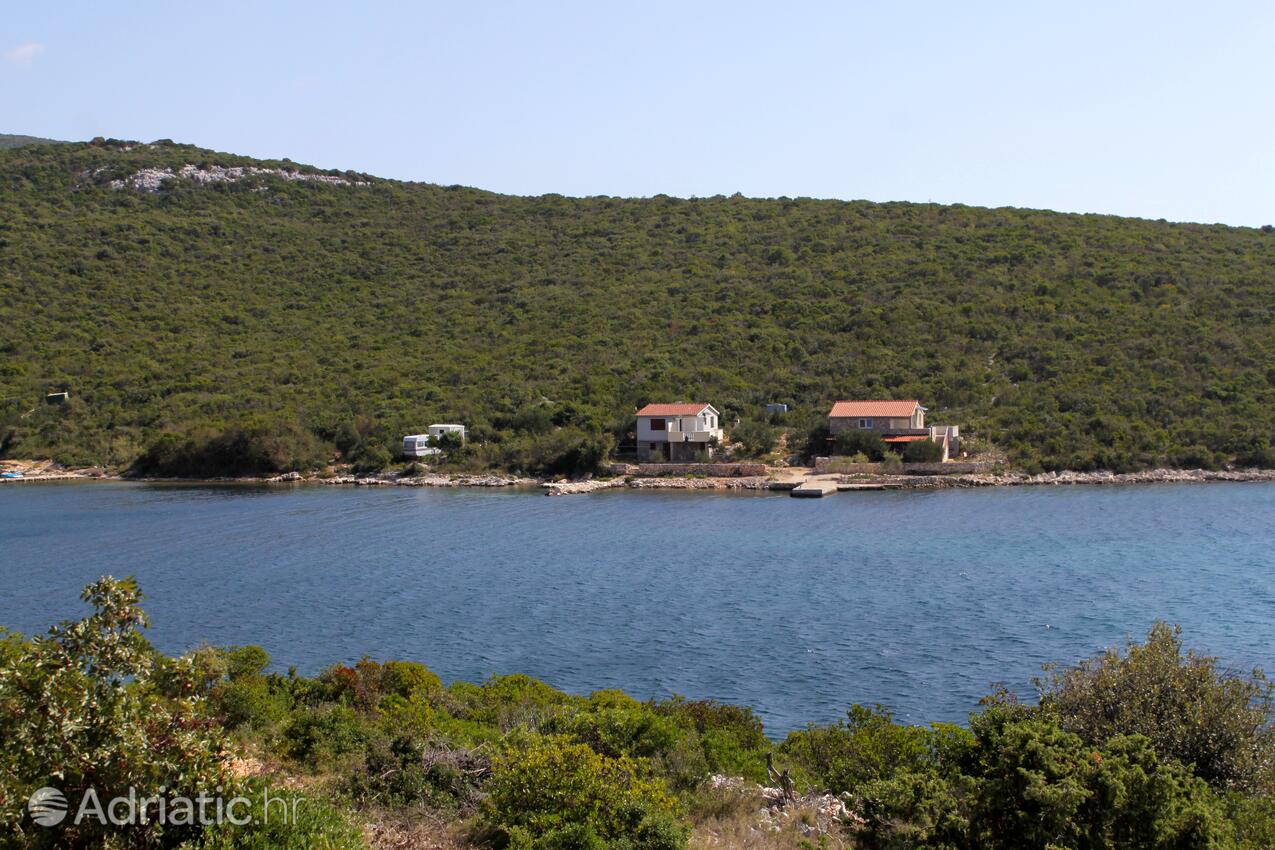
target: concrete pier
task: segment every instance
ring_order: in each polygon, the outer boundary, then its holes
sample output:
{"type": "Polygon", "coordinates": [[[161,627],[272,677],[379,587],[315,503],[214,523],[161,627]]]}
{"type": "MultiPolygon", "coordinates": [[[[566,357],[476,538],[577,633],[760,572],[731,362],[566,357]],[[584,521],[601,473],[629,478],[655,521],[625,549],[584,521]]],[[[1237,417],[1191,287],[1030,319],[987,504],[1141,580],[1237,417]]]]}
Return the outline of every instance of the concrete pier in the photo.
{"type": "Polygon", "coordinates": [[[823,479],[819,480],[808,479],[789,492],[792,497],[819,498],[837,491],[837,483],[833,480],[823,479]]]}

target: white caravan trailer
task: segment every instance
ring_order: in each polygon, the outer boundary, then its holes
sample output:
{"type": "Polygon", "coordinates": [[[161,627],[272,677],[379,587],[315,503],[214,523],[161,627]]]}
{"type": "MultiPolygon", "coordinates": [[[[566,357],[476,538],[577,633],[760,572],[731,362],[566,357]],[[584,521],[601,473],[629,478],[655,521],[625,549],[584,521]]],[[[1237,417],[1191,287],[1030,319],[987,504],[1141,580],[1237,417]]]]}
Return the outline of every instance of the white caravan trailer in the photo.
{"type": "Polygon", "coordinates": [[[431,445],[432,437],[428,434],[419,434],[415,435],[406,435],[403,439],[402,456],[418,458],[437,455],[441,454],[441,450],[431,445]]]}

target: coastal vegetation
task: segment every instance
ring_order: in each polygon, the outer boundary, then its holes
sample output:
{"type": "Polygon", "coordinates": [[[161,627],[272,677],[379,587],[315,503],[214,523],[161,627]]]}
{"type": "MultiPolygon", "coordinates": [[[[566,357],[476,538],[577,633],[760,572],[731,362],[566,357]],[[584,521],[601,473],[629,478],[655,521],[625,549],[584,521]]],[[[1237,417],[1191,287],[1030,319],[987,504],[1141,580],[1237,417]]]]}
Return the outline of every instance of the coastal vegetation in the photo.
{"type": "Polygon", "coordinates": [[[0,133],[0,149],[5,149],[36,144],[46,144],[57,143],[56,140],[19,134],[8,134],[0,133]]]}
{"type": "Polygon", "coordinates": [[[0,641],[0,846],[95,848],[292,848],[435,847],[669,850],[704,847],[1079,850],[1114,848],[1259,850],[1275,843],[1275,757],[1271,685],[1260,672],[1238,674],[1184,648],[1177,630],[1158,624],[1146,638],[1072,666],[1045,670],[1035,703],[995,690],[964,725],[902,726],[882,707],[849,706],[844,720],[770,740],[749,708],[679,697],[642,703],[614,690],[578,697],[521,675],[446,684],[420,663],[366,659],[309,676],[272,671],[268,655],[258,647],[199,647],[176,659],[159,654],[145,640],[140,588],[132,581],[102,578],[83,592],[94,613],[33,638],[7,634],[0,641]],[[304,798],[293,822],[199,825],[35,825],[24,807],[32,792],[49,785],[75,799],[89,787],[103,795],[239,794],[256,805],[272,797],[304,798]]]}
{"type": "Polygon", "coordinates": [[[936,422],[960,424],[973,444],[995,447],[1026,471],[1275,465],[1275,230],[1012,209],[800,199],[511,197],[462,187],[414,184],[230,155],[165,141],[145,144],[97,140],[73,144],[26,144],[0,153],[0,457],[52,457],[64,463],[180,475],[289,471],[339,458],[370,471],[391,462],[402,436],[437,421],[466,423],[470,444],[447,460],[454,466],[560,475],[588,471],[617,446],[631,445],[634,409],[647,401],[711,400],[751,455],[769,452],[780,432],[799,451],[837,398],[921,398],[936,422]],[[788,403],[791,412],[766,418],[767,402],[788,403]],[[70,393],[63,404],[43,403],[54,390],[70,393]]]}

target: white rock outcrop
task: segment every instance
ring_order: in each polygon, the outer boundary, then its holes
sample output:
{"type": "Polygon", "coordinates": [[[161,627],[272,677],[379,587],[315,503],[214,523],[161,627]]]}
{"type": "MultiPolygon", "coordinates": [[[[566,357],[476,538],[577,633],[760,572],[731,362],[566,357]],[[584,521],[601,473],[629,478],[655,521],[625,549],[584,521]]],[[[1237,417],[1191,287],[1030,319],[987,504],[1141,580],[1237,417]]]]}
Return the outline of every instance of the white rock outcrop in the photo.
{"type": "Polygon", "coordinates": [[[226,167],[213,165],[202,168],[193,164],[186,164],[179,169],[165,168],[150,168],[142,169],[123,179],[111,180],[108,185],[113,189],[131,189],[148,192],[158,192],[167,181],[180,179],[189,180],[202,185],[239,182],[247,178],[261,176],[271,176],[290,181],[311,182],[337,186],[366,186],[370,183],[333,175],[289,170],[278,168],[264,168],[253,166],[240,166],[226,167]]]}

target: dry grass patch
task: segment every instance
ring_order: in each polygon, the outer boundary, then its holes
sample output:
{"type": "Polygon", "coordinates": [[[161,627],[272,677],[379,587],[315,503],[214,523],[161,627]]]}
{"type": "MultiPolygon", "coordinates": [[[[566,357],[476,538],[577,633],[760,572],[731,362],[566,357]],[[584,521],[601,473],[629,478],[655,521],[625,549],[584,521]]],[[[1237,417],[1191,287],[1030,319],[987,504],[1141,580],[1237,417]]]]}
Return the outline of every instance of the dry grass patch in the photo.
{"type": "Polygon", "coordinates": [[[688,816],[693,826],[688,846],[690,850],[788,850],[846,850],[854,845],[840,823],[821,814],[816,806],[800,803],[782,807],[773,806],[755,786],[707,788],[699,793],[689,807],[688,816]]]}
{"type": "Polygon", "coordinates": [[[466,829],[463,821],[423,812],[400,812],[381,810],[375,810],[364,813],[364,836],[370,850],[464,850],[472,846],[466,839],[466,829]]]}

